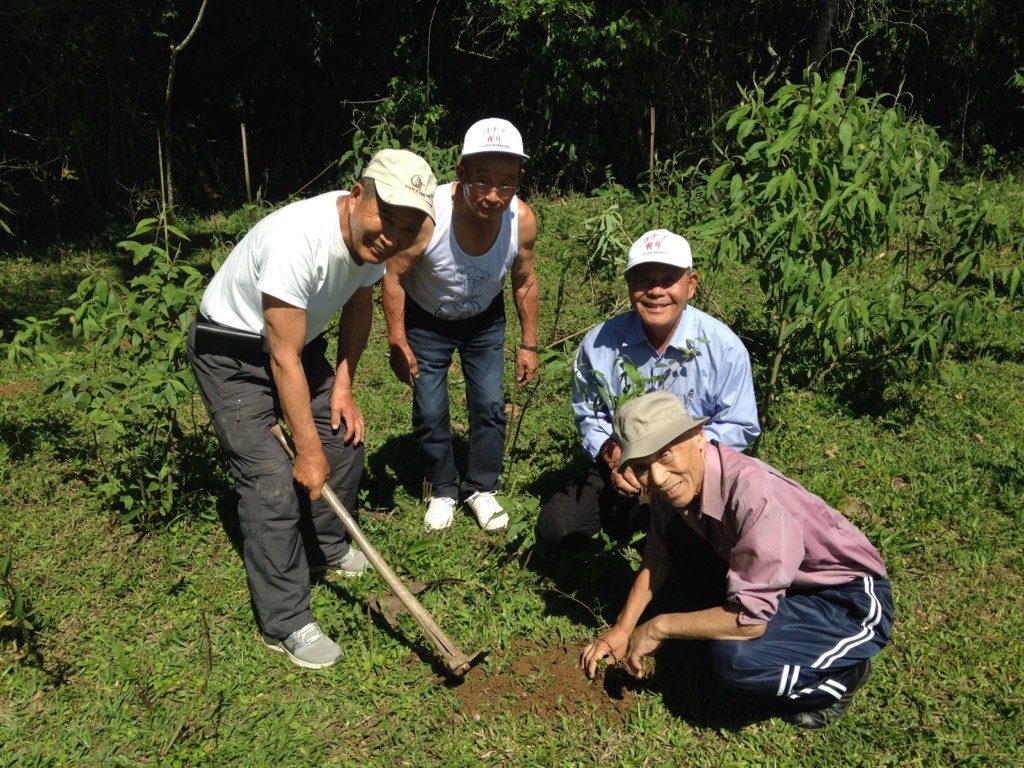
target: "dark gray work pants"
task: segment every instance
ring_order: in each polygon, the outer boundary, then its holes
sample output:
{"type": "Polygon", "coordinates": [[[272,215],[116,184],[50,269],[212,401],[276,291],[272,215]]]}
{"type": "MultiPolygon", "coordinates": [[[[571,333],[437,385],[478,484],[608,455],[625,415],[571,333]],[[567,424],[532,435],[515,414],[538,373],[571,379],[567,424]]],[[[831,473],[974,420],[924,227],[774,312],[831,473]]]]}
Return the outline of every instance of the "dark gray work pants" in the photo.
{"type": "MultiPolygon", "coordinates": [[[[269,430],[282,416],[267,354],[227,348],[197,353],[195,346],[195,322],[188,332],[188,353],[195,377],[235,483],[243,545],[243,554],[253,606],[264,633],[280,640],[313,620],[309,607],[310,567],[336,561],[349,550],[344,528],[323,500],[311,504],[303,488],[293,480],[290,462],[269,430]]],[[[347,508],[353,511],[363,467],[364,447],[343,443],[344,424],[336,434],[330,425],[330,398],[335,372],[325,358],[326,341],[320,336],[307,345],[301,358],[312,398],[312,413],[332,472],[328,482],[347,508]]]]}

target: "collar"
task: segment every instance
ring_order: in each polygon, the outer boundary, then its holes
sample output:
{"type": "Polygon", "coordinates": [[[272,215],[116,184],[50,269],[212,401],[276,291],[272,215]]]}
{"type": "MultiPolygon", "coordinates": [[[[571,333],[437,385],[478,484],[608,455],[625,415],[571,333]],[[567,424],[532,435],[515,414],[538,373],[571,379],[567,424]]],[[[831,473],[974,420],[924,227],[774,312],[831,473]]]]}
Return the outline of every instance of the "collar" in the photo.
{"type": "MultiPolygon", "coordinates": [[[[679,351],[686,351],[688,340],[695,341],[698,335],[695,328],[696,320],[696,314],[688,305],[684,310],[676,327],[673,332],[667,348],[674,348],[679,351]]],[[[628,328],[622,339],[621,346],[625,347],[646,344],[653,353],[654,349],[648,339],[639,315],[635,310],[631,310],[631,320],[628,328]]]]}
{"type": "Polygon", "coordinates": [[[719,444],[707,439],[705,454],[704,474],[701,493],[700,513],[718,521],[722,521],[725,511],[725,500],[723,495],[722,468],[719,444]]]}

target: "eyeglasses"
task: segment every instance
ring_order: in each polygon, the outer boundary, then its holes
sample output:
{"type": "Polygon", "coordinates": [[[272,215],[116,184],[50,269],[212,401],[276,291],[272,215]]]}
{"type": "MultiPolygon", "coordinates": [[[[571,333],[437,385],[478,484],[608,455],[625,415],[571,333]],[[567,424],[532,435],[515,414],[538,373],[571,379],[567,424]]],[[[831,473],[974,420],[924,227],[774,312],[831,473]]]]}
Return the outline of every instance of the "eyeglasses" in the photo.
{"type": "Polygon", "coordinates": [[[640,460],[634,461],[629,464],[629,468],[640,483],[645,486],[648,484],[650,472],[652,465],[656,463],[664,466],[673,460],[679,442],[677,441],[665,447],[655,455],[646,460],[640,460]]]}
{"type": "Polygon", "coordinates": [[[488,194],[495,189],[500,197],[509,197],[514,196],[518,189],[518,185],[496,185],[489,182],[475,181],[467,184],[474,193],[484,195],[488,194]]]}

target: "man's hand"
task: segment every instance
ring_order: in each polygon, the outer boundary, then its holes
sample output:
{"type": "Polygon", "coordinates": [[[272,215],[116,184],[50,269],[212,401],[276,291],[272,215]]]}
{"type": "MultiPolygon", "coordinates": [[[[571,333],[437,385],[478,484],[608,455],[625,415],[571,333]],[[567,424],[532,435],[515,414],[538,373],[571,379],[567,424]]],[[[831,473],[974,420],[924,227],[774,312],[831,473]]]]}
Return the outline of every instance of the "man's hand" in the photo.
{"type": "Polygon", "coordinates": [[[330,466],[322,449],[316,452],[297,455],[293,468],[293,478],[305,488],[311,501],[315,501],[320,497],[322,488],[330,473],[330,466]]]}
{"type": "Polygon", "coordinates": [[[602,446],[599,455],[610,471],[612,482],[619,493],[626,496],[638,496],[641,492],[642,488],[631,471],[627,469],[625,473],[620,472],[618,466],[621,453],[621,448],[614,439],[609,437],[602,446]]]}
{"type": "Polygon", "coordinates": [[[534,379],[538,365],[538,353],[520,348],[517,353],[516,360],[516,379],[521,384],[528,384],[534,379]]]}
{"type": "Polygon", "coordinates": [[[390,344],[389,362],[390,366],[399,381],[413,387],[414,381],[419,376],[418,363],[414,353],[406,342],[394,342],[390,344]]]}
{"type": "Polygon", "coordinates": [[[630,637],[628,630],[615,625],[606,634],[586,646],[581,653],[580,660],[580,668],[589,679],[593,679],[596,674],[598,663],[603,659],[609,659],[611,664],[617,664],[625,655],[630,637]]]}
{"type": "Polygon", "coordinates": [[[331,395],[331,426],[334,431],[338,431],[343,420],[346,427],[343,439],[346,443],[350,442],[356,446],[362,443],[364,434],[364,419],[351,391],[338,385],[337,379],[331,395]]]}
{"type": "Polygon", "coordinates": [[[654,652],[661,646],[663,639],[655,627],[656,618],[637,627],[630,635],[625,656],[625,669],[636,678],[641,679],[646,676],[643,659],[654,652]]]}

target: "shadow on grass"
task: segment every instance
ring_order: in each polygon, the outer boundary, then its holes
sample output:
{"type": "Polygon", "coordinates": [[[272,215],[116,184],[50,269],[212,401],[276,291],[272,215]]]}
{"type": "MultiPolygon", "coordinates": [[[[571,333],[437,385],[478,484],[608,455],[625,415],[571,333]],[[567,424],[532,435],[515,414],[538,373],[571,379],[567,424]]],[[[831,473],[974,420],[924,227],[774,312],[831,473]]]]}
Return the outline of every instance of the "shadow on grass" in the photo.
{"type": "MultiPolygon", "coordinates": [[[[648,690],[659,693],[670,714],[698,727],[734,730],[778,715],[770,703],[757,703],[737,697],[724,688],[709,666],[706,642],[667,642],[657,653],[655,675],[639,681],[617,667],[607,668],[604,680],[605,691],[612,699],[621,699],[625,690],[648,690]]],[[[527,560],[527,566],[555,583],[544,594],[546,613],[563,616],[577,624],[592,628],[596,637],[614,623],[627,595],[635,574],[623,552],[624,542],[598,538],[572,551],[536,548],[527,560]]],[[[701,610],[724,602],[727,564],[680,519],[676,518],[669,527],[667,544],[672,564],[671,575],[645,611],[642,622],[658,614],[701,610]]],[[[636,545],[641,551],[645,542],[641,539],[636,545]]]]}
{"type": "MultiPolygon", "coordinates": [[[[376,600],[369,600],[347,589],[343,583],[337,583],[326,578],[322,575],[317,575],[316,581],[325,585],[335,598],[342,602],[355,603],[364,606],[376,630],[386,635],[398,644],[407,648],[412,652],[425,664],[429,666],[434,674],[451,682],[452,678],[437,649],[425,640],[424,631],[415,623],[415,619],[403,609],[399,615],[407,617],[405,622],[389,619],[379,608],[382,593],[390,593],[384,584],[375,590],[376,600]],[[414,628],[407,632],[404,625],[414,628]]],[[[459,678],[455,678],[456,685],[459,678]]]]}
{"type": "MultiPolygon", "coordinates": [[[[68,306],[69,297],[74,293],[83,278],[95,274],[94,267],[89,264],[90,259],[112,278],[123,282],[128,281],[139,269],[132,264],[131,254],[112,250],[90,256],[51,250],[45,252],[33,253],[30,258],[0,259],[0,292],[5,298],[0,304],[0,331],[14,330],[14,320],[27,317],[50,318],[57,309],[68,306]]],[[[83,245],[79,249],[88,252],[90,247],[83,245]]]]}
{"type": "MultiPolygon", "coordinates": [[[[367,470],[364,474],[360,487],[366,494],[365,506],[374,509],[393,509],[397,504],[396,491],[400,490],[417,501],[421,500],[425,491],[423,467],[415,439],[410,432],[389,437],[382,446],[371,453],[367,452],[367,470]]],[[[469,453],[469,445],[466,436],[455,434],[452,443],[456,466],[459,470],[460,476],[464,477],[469,453]]]]}
{"type": "Polygon", "coordinates": [[[769,703],[760,703],[739,697],[726,690],[710,668],[707,658],[707,643],[699,642],[676,641],[667,643],[656,653],[654,673],[640,681],[618,667],[607,667],[604,678],[604,690],[612,699],[621,699],[625,691],[650,691],[658,694],[669,713],[695,727],[720,730],[738,731],[751,724],[776,717],[779,712],[769,703]]]}

